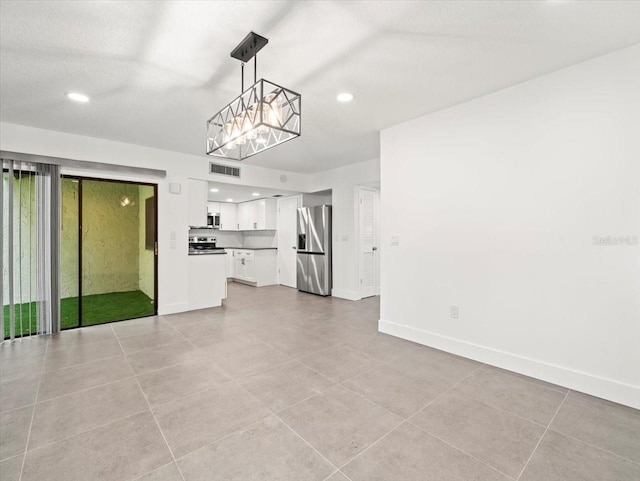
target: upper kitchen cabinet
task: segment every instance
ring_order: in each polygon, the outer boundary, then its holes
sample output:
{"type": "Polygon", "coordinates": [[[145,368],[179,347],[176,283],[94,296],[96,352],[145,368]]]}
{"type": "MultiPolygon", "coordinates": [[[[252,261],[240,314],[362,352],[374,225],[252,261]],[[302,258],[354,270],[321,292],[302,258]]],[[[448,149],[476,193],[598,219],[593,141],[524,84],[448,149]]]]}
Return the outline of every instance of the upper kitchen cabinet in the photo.
{"type": "Polygon", "coordinates": [[[257,205],[255,201],[251,201],[249,202],[245,202],[238,204],[238,228],[243,231],[255,229],[254,225],[257,225],[257,218],[258,212],[257,205]]]}
{"type": "Polygon", "coordinates": [[[246,231],[251,230],[276,230],[277,226],[277,199],[266,198],[253,201],[246,202],[238,204],[238,229],[246,231]]]}
{"type": "Polygon", "coordinates": [[[238,231],[237,210],[237,205],[232,203],[227,203],[221,202],[219,207],[220,219],[220,230],[234,231],[238,231]]]}
{"type": "Polygon", "coordinates": [[[187,184],[188,186],[188,226],[197,227],[207,226],[207,218],[208,186],[208,182],[194,179],[189,179],[187,184]]]}
{"type": "Polygon", "coordinates": [[[209,201],[207,205],[207,209],[209,214],[220,214],[220,202],[215,202],[209,201]]]}
{"type": "Polygon", "coordinates": [[[256,229],[269,230],[277,230],[277,200],[272,198],[256,200],[257,206],[257,222],[256,229]]]}

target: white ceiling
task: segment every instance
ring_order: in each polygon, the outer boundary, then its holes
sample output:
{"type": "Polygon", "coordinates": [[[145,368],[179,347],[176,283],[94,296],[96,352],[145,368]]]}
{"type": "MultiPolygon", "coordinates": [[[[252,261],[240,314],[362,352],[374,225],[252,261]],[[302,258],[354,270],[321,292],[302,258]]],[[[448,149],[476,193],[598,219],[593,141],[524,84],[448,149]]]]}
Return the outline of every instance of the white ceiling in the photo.
{"type": "Polygon", "coordinates": [[[284,190],[268,189],[250,186],[224,183],[209,182],[209,186],[208,201],[226,202],[229,198],[231,202],[236,203],[279,195],[283,196],[294,195],[298,193],[284,190]],[[211,189],[218,189],[218,192],[212,192],[211,189]],[[255,197],[253,193],[259,194],[255,197]]]}
{"type": "Polygon", "coordinates": [[[635,43],[640,42],[640,2],[634,1],[534,1],[225,1],[207,2],[145,1],[127,2],[41,1],[0,1],[0,117],[3,121],[128,142],[204,156],[205,121],[240,92],[239,63],[228,54],[251,29],[271,40],[258,56],[258,75],[302,93],[302,137],[243,162],[257,165],[300,172],[316,172],[378,156],[381,129],[635,43]],[[63,94],[71,90],[89,94],[90,104],[70,103],[63,94]],[[336,93],[350,90],[357,98],[350,104],[336,103],[336,93]]]}

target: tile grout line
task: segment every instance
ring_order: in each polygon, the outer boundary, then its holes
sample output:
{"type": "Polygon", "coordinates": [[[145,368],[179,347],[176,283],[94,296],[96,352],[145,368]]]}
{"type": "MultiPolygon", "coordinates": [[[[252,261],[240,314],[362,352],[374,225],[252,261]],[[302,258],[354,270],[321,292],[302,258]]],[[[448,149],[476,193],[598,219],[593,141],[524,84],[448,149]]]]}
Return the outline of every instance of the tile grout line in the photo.
{"type": "MultiPolygon", "coordinates": [[[[409,418],[405,419],[399,416],[403,421],[400,423],[387,433],[383,436],[374,442],[348,461],[342,465],[339,469],[342,473],[342,468],[356,459],[379,443],[385,438],[405,423],[408,422],[411,417],[415,416],[415,414],[409,418]]],[[[482,366],[479,366],[462,379],[455,384],[450,388],[437,396],[432,400],[428,403],[416,413],[420,412],[429,405],[436,400],[448,392],[477,371],[482,366]]]]}
{"type": "Polygon", "coordinates": [[[553,432],[561,435],[583,444],[590,447],[606,453],[626,461],[634,464],[640,466],[640,461],[636,461],[621,455],[605,449],[596,445],[590,443],[581,439],[575,437],[556,429],[549,428],[549,430],[553,432]]]}
{"type": "MultiPolygon", "coordinates": [[[[340,469],[321,453],[287,423],[276,413],[274,411],[267,407],[268,410],[271,411],[273,416],[274,416],[282,423],[293,433],[299,438],[331,466],[338,471],[340,469]]],[[[265,404],[252,393],[246,389],[246,388],[236,381],[237,385],[246,392],[252,397],[262,406],[265,404]]]]}
{"type": "Polygon", "coordinates": [[[407,422],[419,430],[432,437],[447,445],[453,449],[471,458],[477,462],[498,473],[506,477],[511,480],[518,481],[513,476],[505,473],[481,459],[461,448],[457,446],[435,434],[429,431],[409,420],[407,422]]]}
{"type": "Polygon", "coordinates": [[[81,366],[85,366],[89,364],[101,362],[121,356],[123,354],[115,354],[110,356],[109,356],[89,361],[82,362],[74,364],[63,366],[55,369],[44,371],[46,373],[56,372],[63,371],[81,366]]]}
{"type": "Polygon", "coordinates": [[[66,441],[75,437],[89,432],[96,429],[110,425],[110,424],[124,420],[147,411],[147,409],[143,409],[143,410],[132,413],[120,418],[113,420],[97,425],[85,430],[69,435],[65,437],[53,440],[32,449],[32,451],[38,450],[56,443],[66,441]]]}
{"type": "Polygon", "coordinates": [[[519,474],[516,478],[516,481],[519,481],[538,448],[544,438],[557,415],[568,396],[571,391],[569,390],[565,395],[559,405],[549,423],[549,424],[536,444],[530,455],[521,470],[519,474]]]}
{"type": "Polygon", "coordinates": [[[532,424],[538,427],[546,429],[549,425],[552,419],[549,422],[549,424],[545,425],[520,415],[496,405],[486,400],[481,399],[477,397],[472,394],[464,393],[464,395],[470,398],[488,406],[501,412],[510,415],[514,417],[532,424]]]}
{"type": "MultiPolygon", "coordinates": [[[[183,481],[186,481],[184,475],[177,462],[174,454],[168,442],[164,433],[161,428],[156,416],[147,398],[136,375],[135,379],[139,389],[144,399],[157,427],[174,462],[183,481]]],[[[124,351],[121,344],[119,339],[113,329],[113,325],[111,328],[124,355],[124,351]]],[[[128,359],[125,354],[125,359],[132,371],[134,370],[130,363],[128,359]]]]}
{"type": "MultiPolygon", "coordinates": [[[[264,405],[258,398],[237,382],[237,379],[232,379],[226,383],[232,382],[245,391],[264,407],[271,413],[263,418],[235,430],[211,441],[198,448],[183,455],[176,459],[182,459],[190,455],[207,447],[220,442],[253,426],[262,422],[267,418],[273,416],[277,418],[280,421],[298,437],[300,437],[306,444],[310,444],[290,427],[278,416],[276,412],[264,405]]],[[[309,445],[316,452],[332,466],[336,469],[329,477],[339,471],[338,468],[314,448],[313,446],[309,445]]],[[[215,385],[211,390],[217,388],[215,385]]]]}
{"type": "MultiPolygon", "coordinates": [[[[33,425],[33,422],[35,418],[36,407],[34,403],[31,417],[23,458],[22,464],[18,481],[22,481],[23,476],[26,463],[26,459],[33,425]]],[[[48,349],[49,349],[50,339],[47,338],[47,341],[43,358],[39,381],[38,380],[38,385],[36,390],[35,399],[37,401],[38,396],[42,382],[43,377],[45,368],[48,349]]]]}
{"type": "MultiPolygon", "coordinates": [[[[164,468],[173,464],[178,464],[174,461],[170,461],[170,462],[156,468],[151,471],[148,472],[134,478],[130,478],[126,481],[137,481],[143,478],[164,468]]],[[[180,471],[178,467],[179,473],[180,471]]]]}
{"type": "MultiPolygon", "coordinates": [[[[44,404],[51,401],[58,400],[65,397],[88,391],[94,389],[103,387],[123,381],[131,379],[135,377],[133,373],[132,375],[115,380],[111,381],[101,384],[89,387],[84,388],[64,394],[49,398],[38,401],[30,405],[44,404]]],[[[21,409],[20,407],[16,409],[21,409]]]]}
{"type": "Polygon", "coordinates": [[[412,415],[407,418],[407,421],[409,421],[419,413],[421,412],[441,397],[453,390],[455,388],[464,381],[472,376],[479,370],[482,368],[483,364],[476,368],[450,387],[431,400],[422,407],[412,415]]]}

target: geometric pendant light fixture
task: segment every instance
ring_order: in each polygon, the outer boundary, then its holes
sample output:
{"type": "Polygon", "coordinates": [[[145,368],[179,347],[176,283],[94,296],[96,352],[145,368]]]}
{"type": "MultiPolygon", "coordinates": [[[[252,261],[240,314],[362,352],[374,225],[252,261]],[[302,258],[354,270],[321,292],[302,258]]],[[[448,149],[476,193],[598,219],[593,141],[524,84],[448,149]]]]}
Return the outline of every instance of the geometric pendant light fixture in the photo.
{"type": "Polygon", "coordinates": [[[301,95],[293,91],[263,79],[257,80],[257,54],[269,41],[265,38],[252,32],[231,52],[231,56],[241,61],[241,94],[224,107],[207,121],[207,140],[206,151],[207,155],[236,160],[242,160],[300,136],[301,132],[301,95]],[[244,63],[254,58],[254,82],[248,89],[244,90],[244,63]]]}

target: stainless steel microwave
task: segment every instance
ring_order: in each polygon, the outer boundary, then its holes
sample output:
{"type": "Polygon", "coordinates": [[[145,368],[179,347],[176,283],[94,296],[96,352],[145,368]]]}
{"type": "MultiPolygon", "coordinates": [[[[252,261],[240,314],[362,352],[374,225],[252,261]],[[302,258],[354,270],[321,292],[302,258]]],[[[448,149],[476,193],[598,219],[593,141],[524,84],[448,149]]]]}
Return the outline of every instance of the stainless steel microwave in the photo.
{"type": "Polygon", "coordinates": [[[219,229],[220,227],[220,214],[218,213],[209,213],[207,216],[207,227],[215,229],[219,229]]]}

